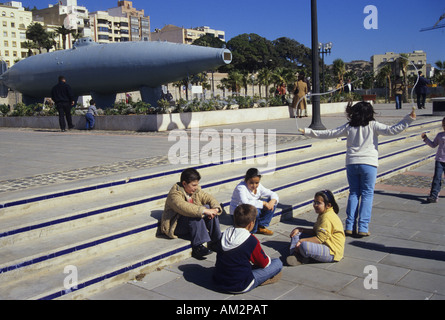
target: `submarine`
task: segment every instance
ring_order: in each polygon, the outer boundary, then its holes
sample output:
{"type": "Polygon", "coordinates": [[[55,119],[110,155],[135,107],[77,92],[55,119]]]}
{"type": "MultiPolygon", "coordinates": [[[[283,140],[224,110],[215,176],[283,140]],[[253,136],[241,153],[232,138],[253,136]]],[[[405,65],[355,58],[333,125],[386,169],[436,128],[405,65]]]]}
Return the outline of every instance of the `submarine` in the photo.
{"type": "Polygon", "coordinates": [[[58,83],[58,76],[64,76],[76,96],[91,95],[99,108],[109,108],[114,105],[117,93],[140,91],[142,100],[156,106],[162,92],[161,86],[173,82],[181,80],[191,75],[216,68],[231,63],[232,57],[230,50],[175,43],[155,41],[126,42],[108,43],[104,44],[94,42],[90,37],[77,40],[71,49],[56,51],[32,56],[20,61],[8,69],[3,60],[0,67],[0,95],[4,97],[8,95],[8,88],[21,93],[24,104],[43,103],[45,97],[51,97],[51,88],[58,83]]]}

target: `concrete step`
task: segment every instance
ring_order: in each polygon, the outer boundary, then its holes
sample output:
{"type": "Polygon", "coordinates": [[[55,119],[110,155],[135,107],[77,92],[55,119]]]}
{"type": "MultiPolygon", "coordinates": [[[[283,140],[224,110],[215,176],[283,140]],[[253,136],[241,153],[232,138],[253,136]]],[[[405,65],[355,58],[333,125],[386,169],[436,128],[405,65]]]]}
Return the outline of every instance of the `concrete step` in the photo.
{"type": "MultiPolygon", "coordinates": [[[[108,187],[95,191],[98,203],[94,199],[85,201],[87,191],[78,192],[82,195],[75,201],[67,200],[67,208],[59,204],[35,214],[39,219],[22,223],[21,218],[34,216],[32,211],[20,214],[0,216],[2,228],[0,254],[0,271],[2,275],[0,294],[3,299],[83,298],[104,286],[108,286],[128,280],[136,274],[149,271],[190,255],[190,245],[182,240],[168,240],[156,237],[157,222],[161,215],[166,194],[173,183],[177,181],[179,173],[174,171],[169,178],[134,182],[130,193],[123,190],[133,182],[127,181],[118,192],[126,201],[111,201],[108,187]],[[64,288],[63,281],[67,275],[60,270],[69,265],[75,265],[79,271],[78,289],[68,294],[64,288]],[[141,189],[152,197],[134,198],[136,191],[141,189]],[[88,206],[82,207],[85,202],[96,207],[88,212],[88,206]],[[148,192],[149,188],[163,190],[155,194],[148,192]],[[44,219],[40,221],[42,212],[52,212],[44,219]],[[58,211],[64,212],[55,218],[58,211]],[[98,204],[105,199],[105,204],[98,204]],[[13,222],[18,222],[14,227],[13,222]]],[[[280,194],[280,203],[273,222],[310,210],[313,195],[320,187],[332,189],[339,197],[347,192],[344,163],[344,141],[331,142],[311,140],[310,147],[304,145],[298,149],[276,151],[277,167],[272,174],[263,176],[262,183],[280,194]],[[329,161],[329,170],[323,170],[323,161],[329,161]]],[[[434,151],[425,148],[419,139],[420,131],[424,131],[429,126],[425,124],[396,137],[381,139],[379,179],[406,170],[434,157],[434,151]]],[[[227,206],[234,187],[249,166],[245,165],[240,167],[229,164],[215,170],[215,166],[199,169],[203,177],[202,187],[212,193],[221,202],[227,206]],[[211,174],[215,175],[212,179],[206,180],[211,174]]],[[[229,223],[228,216],[221,216],[224,229],[229,223]]],[[[58,196],[56,201],[63,202],[64,196],[58,196]]],[[[41,201],[51,203],[50,197],[41,201]]]]}
{"type": "MultiPolygon", "coordinates": [[[[172,185],[177,181],[177,175],[170,174],[169,179],[151,181],[147,178],[145,182],[138,181],[133,183],[139,185],[136,187],[129,183],[132,187],[127,189],[119,186],[119,190],[115,192],[106,188],[100,192],[96,191],[93,198],[89,199],[87,194],[76,203],[69,194],[65,207],[51,206],[51,199],[41,201],[48,204],[46,210],[41,211],[44,204],[36,205],[36,212],[28,208],[29,212],[21,214],[19,220],[17,215],[1,217],[0,238],[0,243],[4,245],[35,239],[55,233],[65,232],[97,222],[101,222],[105,219],[112,219],[116,217],[123,219],[127,216],[149,211],[154,207],[163,206],[166,195],[165,190],[169,190],[172,185]],[[159,189],[164,191],[159,193],[159,189]]],[[[288,153],[295,153],[293,149],[277,154],[277,167],[272,169],[273,174],[266,174],[263,179],[263,185],[274,184],[278,181],[283,185],[287,185],[293,182],[294,176],[309,174],[311,169],[316,171],[311,175],[315,175],[318,169],[317,164],[327,159],[331,162],[340,159],[340,169],[344,165],[344,146],[340,146],[340,150],[321,156],[317,156],[298,161],[288,157],[288,153]],[[281,155],[286,155],[285,160],[292,160],[293,162],[281,161],[281,155]]],[[[203,180],[202,187],[212,194],[218,194],[222,192],[229,192],[229,199],[234,187],[242,178],[242,174],[233,176],[231,172],[226,173],[222,170],[232,170],[233,166],[225,167],[208,174],[205,178],[211,181],[203,180]],[[222,180],[220,176],[229,177],[222,180]]],[[[390,139],[382,143],[385,149],[390,150],[394,144],[390,139]]],[[[237,165],[238,173],[245,172],[249,165],[237,165]]],[[[150,217],[157,223],[159,214],[150,217]]],[[[300,153],[298,158],[311,155],[310,154],[300,153]]],[[[60,202],[65,198],[61,197],[54,201],[60,202]]],[[[404,138],[406,142],[413,138],[404,138]]],[[[314,179],[308,178],[309,182],[314,179]]],[[[401,141],[399,137],[396,141],[401,141]]]]}

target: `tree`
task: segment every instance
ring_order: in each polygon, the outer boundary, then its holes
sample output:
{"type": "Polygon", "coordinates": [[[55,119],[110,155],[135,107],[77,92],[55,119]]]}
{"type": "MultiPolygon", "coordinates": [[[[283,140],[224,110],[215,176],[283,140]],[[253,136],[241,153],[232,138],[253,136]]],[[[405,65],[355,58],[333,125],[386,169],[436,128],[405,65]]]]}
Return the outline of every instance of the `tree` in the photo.
{"type": "Polygon", "coordinates": [[[438,61],[435,62],[436,67],[434,73],[433,79],[437,84],[445,87],[445,60],[443,61],[438,60],[438,61]]]}
{"type": "Polygon", "coordinates": [[[220,48],[224,48],[226,45],[226,43],[218,38],[211,35],[207,34],[193,41],[192,45],[202,46],[207,47],[220,48]]]}
{"type": "Polygon", "coordinates": [[[403,96],[403,102],[407,102],[408,100],[408,92],[407,87],[408,89],[407,82],[407,69],[409,62],[409,58],[408,54],[401,54],[399,58],[398,59],[399,66],[402,72],[403,78],[404,93],[403,96]]]}
{"type": "Polygon", "coordinates": [[[381,79],[385,79],[386,88],[388,91],[389,97],[391,97],[392,93],[391,84],[391,80],[392,68],[391,64],[386,64],[385,66],[381,68],[377,76],[377,77],[381,79]]]}
{"type": "Polygon", "coordinates": [[[56,37],[56,33],[52,32],[47,32],[48,37],[44,40],[42,44],[43,48],[45,48],[48,52],[54,47],[55,49],[57,44],[56,41],[53,39],[56,37]]]}
{"type": "MultiPolygon", "coordinates": [[[[267,99],[269,94],[268,89],[269,86],[272,82],[272,72],[271,70],[267,68],[262,68],[264,69],[259,70],[258,75],[258,80],[259,84],[264,85],[266,89],[266,97],[267,99]]],[[[261,95],[261,90],[260,92],[260,97],[261,95]]]]}
{"type": "Polygon", "coordinates": [[[279,57],[279,66],[289,68],[301,67],[307,69],[311,69],[312,65],[311,50],[298,42],[298,41],[286,37],[282,37],[273,41],[274,46],[278,57],[279,57]]]}
{"type": "Polygon", "coordinates": [[[63,36],[62,37],[63,45],[63,49],[66,50],[66,47],[67,35],[71,34],[76,31],[74,30],[73,30],[65,28],[65,26],[63,26],[56,28],[56,34],[63,36]]]}
{"type": "Polygon", "coordinates": [[[238,94],[239,96],[240,88],[243,83],[243,76],[241,72],[237,70],[233,70],[229,72],[228,77],[228,81],[227,81],[231,88],[232,92],[235,92],[237,96],[238,94]]]}
{"type": "Polygon", "coordinates": [[[42,48],[51,49],[55,42],[52,38],[52,34],[46,31],[42,25],[38,23],[33,23],[28,26],[26,33],[26,38],[34,43],[39,51],[39,53],[42,53],[42,48]]]}
{"type": "Polygon", "coordinates": [[[344,84],[345,65],[345,64],[342,59],[335,59],[333,62],[333,73],[337,80],[337,84],[345,85],[344,84]]]}
{"type": "Polygon", "coordinates": [[[38,49],[38,48],[34,42],[28,41],[26,41],[21,43],[21,47],[24,49],[28,49],[28,57],[33,55],[34,54],[32,50],[33,49],[38,49]]]}
{"type": "Polygon", "coordinates": [[[278,57],[272,42],[256,34],[253,33],[249,34],[242,34],[235,37],[227,42],[227,47],[232,53],[232,58],[231,69],[244,70],[250,73],[254,73],[258,70],[264,68],[274,68],[277,64],[278,57]]]}

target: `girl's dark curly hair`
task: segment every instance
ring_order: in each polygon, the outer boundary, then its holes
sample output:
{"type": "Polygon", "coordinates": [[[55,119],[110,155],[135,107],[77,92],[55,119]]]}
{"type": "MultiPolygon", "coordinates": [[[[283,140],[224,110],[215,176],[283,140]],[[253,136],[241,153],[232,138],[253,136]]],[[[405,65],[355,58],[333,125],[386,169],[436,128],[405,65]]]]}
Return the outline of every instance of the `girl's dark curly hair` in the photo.
{"type": "Polygon", "coordinates": [[[349,102],[346,108],[347,119],[349,120],[349,125],[352,127],[367,126],[370,121],[375,121],[374,116],[376,114],[371,104],[367,102],[361,101],[352,106],[352,102],[349,102]]]}

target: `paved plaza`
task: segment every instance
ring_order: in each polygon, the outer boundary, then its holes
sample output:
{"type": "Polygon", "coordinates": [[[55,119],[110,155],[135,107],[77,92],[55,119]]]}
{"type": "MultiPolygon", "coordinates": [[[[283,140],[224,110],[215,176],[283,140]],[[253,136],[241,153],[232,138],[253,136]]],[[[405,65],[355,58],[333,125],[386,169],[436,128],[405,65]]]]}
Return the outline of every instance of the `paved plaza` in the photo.
{"type": "MultiPolygon", "coordinates": [[[[337,263],[311,264],[295,267],[284,266],[282,279],[275,284],[259,287],[248,293],[240,295],[231,295],[218,292],[211,280],[216,254],[212,254],[202,261],[190,258],[90,297],[91,300],[264,300],[324,299],[359,300],[383,299],[445,300],[445,211],[443,207],[445,194],[443,190],[439,202],[432,204],[425,202],[430,187],[435,163],[430,161],[425,164],[405,173],[397,175],[376,185],[372,221],[370,227],[371,236],[364,238],[347,237],[344,259],[337,263]]],[[[56,189],[59,184],[78,183],[91,178],[107,180],[111,177],[137,171],[154,172],[171,166],[166,155],[169,147],[168,132],[151,132],[145,133],[92,131],[74,130],[62,133],[54,130],[19,129],[0,128],[0,163],[2,170],[0,185],[0,197],[19,191],[31,191],[43,187],[56,189]]],[[[310,226],[315,220],[315,213],[311,211],[287,221],[280,222],[272,226],[273,236],[258,236],[264,249],[272,257],[285,258],[288,250],[290,231],[297,226],[310,226]]],[[[265,128],[277,129],[277,148],[307,138],[296,134],[296,128],[310,125],[310,118],[302,118],[296,123],[296,119],[287,119],[217,127],[218,132],[228,128],[265,128]]],[[[387,123],[396,123],[410,110],[394,110],[393,105],[377,105],[377,120],[387,123]]],[[[344,115],[323,116],[323,123],[329,129],[345,123],[344,115]]],[[[340,219],[345,220],[346,198],[340,198],[340,219]]],[[[418,111],[419,117],[431,118],[431,104],[427,104],[427,109],[418,111]]]]}

